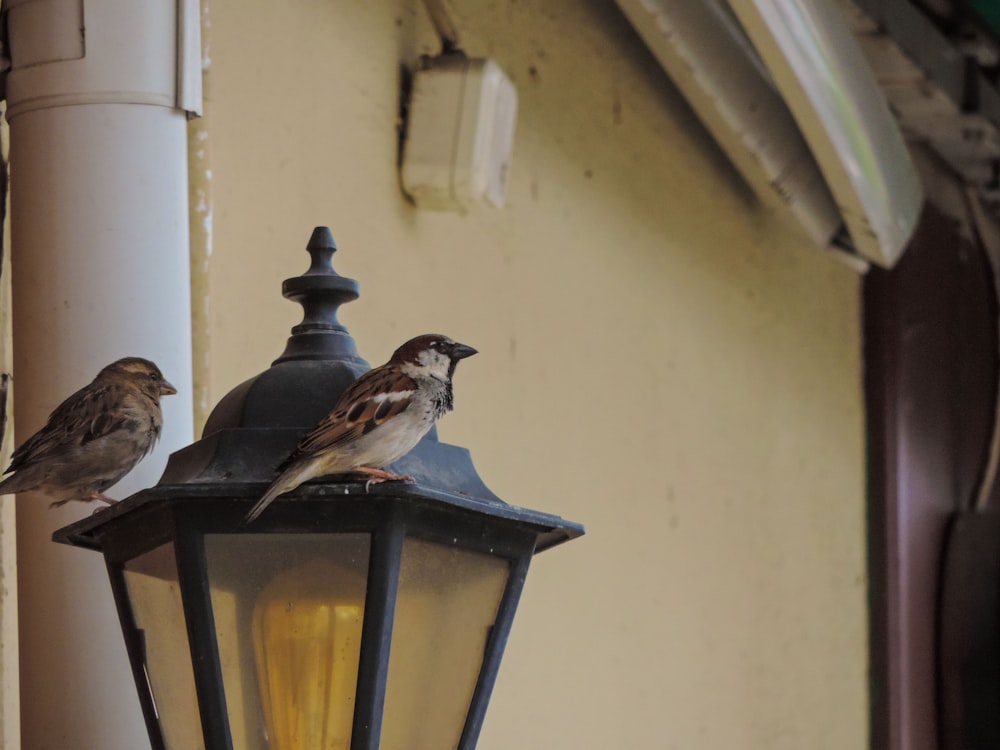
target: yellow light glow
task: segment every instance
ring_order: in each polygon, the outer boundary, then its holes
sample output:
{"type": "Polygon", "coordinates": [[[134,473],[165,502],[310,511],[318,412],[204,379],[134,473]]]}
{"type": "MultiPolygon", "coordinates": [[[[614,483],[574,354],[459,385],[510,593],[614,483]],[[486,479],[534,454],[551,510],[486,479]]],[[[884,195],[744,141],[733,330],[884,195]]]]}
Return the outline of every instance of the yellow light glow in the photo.
{"type": "Polygon", "coordinates": [[[258,679],[270,750],[348,750],[350,745],[358,670],[364,606],[363,597],[352,596],[352,590],[331,595],[331,583],[343,577],[343,571],[328,561],[315,561],[283,573],[268,584],[258,597],[253,614],[253,637],[258,679]]]}

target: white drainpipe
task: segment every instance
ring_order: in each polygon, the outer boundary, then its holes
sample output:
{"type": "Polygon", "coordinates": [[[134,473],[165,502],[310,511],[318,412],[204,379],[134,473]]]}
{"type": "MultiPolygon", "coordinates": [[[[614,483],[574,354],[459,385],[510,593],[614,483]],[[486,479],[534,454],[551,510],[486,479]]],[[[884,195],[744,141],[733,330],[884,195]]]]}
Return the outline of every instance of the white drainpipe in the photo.
{"type": "MultiPolygon", "coordinates": [[[[12,66],[6,81],[11,140],[15,430],[18,444],[34,431],[62,399],[89,381],[104,364],[128,354],[153,359],[180,393],[164,400],[165,428],[158,450],[109,493],[118,499],[156,482],[169,452],[192,440],[192,401],[186,116],[200,109],[199,0],[3,0],[12,66]]],[[[50,511],[43,497],[24,495],[17,504],[22,740],[23,748],[148,748],[148,744],[103,563],[99,557],[50,542],[52,530],[93,511],[91,506],[76,504],[50,511]]]]}

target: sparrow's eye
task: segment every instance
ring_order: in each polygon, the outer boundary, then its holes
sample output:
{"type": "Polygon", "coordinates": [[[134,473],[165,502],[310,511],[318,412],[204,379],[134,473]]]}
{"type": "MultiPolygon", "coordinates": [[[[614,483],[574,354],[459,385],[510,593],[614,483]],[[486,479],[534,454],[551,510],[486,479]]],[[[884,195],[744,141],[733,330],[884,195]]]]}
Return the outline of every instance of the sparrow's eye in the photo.
{"type": "Polygon", "coordinates": [[[159,380],[159,376],[155,373],[150,372],[152,373],[149,373],[149,378],[153,380],[159,380]]]}

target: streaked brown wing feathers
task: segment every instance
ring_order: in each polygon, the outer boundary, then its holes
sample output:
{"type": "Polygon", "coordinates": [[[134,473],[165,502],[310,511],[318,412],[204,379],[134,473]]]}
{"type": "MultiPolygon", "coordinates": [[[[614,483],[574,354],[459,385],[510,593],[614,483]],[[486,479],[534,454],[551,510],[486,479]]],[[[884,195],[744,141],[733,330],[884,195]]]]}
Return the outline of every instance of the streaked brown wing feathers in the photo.
{"type": "Polygon", "coordinates": [[[122,396],[120,385],[109,383],[98,386],[88,386],[72,394],[53,411],[45,425],[14,452],[8,472],[16,470],[28,463],[32,463],[58,453],[67,447],[81,445],[108,434],[121,427],[125,421],[114,412],[122,396]]]}
{"type": "Polygon", "coordinates": [[[283,466],[288,465],[304,455],[312,455],[329,450],[358,438],[372,430],[379,425],[405,411],[411,402],[409,395],[417,388],[414,381],[395,370],[383,367],[371,371],[354,382],[346,389],[331,412],[311,431],[300,442],[296,449],[283,466]]]}

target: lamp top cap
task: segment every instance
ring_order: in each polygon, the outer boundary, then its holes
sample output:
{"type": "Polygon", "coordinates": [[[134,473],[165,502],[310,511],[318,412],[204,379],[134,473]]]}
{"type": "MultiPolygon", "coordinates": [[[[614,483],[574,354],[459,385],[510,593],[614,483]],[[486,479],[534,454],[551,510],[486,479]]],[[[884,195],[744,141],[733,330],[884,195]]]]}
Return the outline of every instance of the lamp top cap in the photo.
{"type": "Polygon", "coordinates": [[[282,285],[282,295],[303,307],[303,320],[292,328],[284,350],[268,369],[233,389],[214,408],[205,425],[205,437],[224,428],[310,428],[330,409],[340,392],[370,365],[359,356],[354,339],[337,318],[339,305],[358,299],[359,292],[356,280],[339,275],[333,268],[332,257],[337,248],[329,227],[322,226],[314,228],[307,247],[312,262],[303,274],[285,280],[282,285]]]}
{"type": "Polygon", "coordinates": [[[287,279],[282,284],[282,296],[303,306],[304,315],[302,322],[293,327],[285,350],[275,363],[297,359],[324,359],[339,355],[349,359],[357,359],[356,347],[347,330],[338,320],[338,309],[342,304],[356,300],[360,295],[358,282],[337,273],[333,266],[332,259],[337,247],[329,226],[316,226],[306,247],[311,259],[310,267],[301,275],[287,279]],[[327,336],[314,334],[332,334],[327,336]]]}

